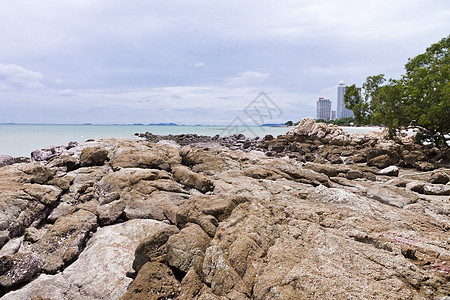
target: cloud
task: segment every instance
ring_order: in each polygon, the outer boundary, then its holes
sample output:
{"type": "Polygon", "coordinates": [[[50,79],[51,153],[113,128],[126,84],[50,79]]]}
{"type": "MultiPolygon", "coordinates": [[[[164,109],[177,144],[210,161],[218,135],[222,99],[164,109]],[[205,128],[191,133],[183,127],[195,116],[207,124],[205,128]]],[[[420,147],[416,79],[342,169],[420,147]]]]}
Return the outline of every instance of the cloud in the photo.
{"type": "Polygon", "coordinates": [[[58,94],[65,97],[72,96],[74,95],[74,92],[70,89],[64,89],[66,90],[62,90],[58,92],[58,94]]]}
{"type": "Polygon", "coordinates": [[[321,95],[336,101],[335,85],[342,79],[349,84],[361,84],[367,76],[382,73],[398,79],[408,58],[424,52],[426,47],[448,34],[448,20],[450,16],[450,3],[446,0],[413,1],[369,0],[363,3],[355,0],[324,1],[290,0],[241,1],[235,0],[216,2],[200,0],[148,1],[136,0],[129,2],[101,0],[94,1],[80,0],[44,0],[38,1],[17,0],[4,2],[0,11],[0,27],[2,31],[1,62],[15,62],[15,65],[0,64],[0,115],[10,122],[39,122],[39,120],[58,122],[146,122],[146,115],[154,122],[174,121],[178,123],[214,123],[232,118],[263,90],[283,109],[285,118],[295,120],[305,116],[315,116],[315,103],[321,95]]]}
{"type": "Polygon", "coordinates": [[[41,73],[28,70],[18,65],[14,64],[6,64],[0,63],[0,88],[4,89],[21,88],[37,88],[45,86],[40,82],[45,78],[41,73]]]}
{"type": "Polygon", "coordinates": [[[270,77],[270,73],[263,73],[251,71],[245,71],[247,72],[239,73],[237,76],[226,79],[225,84],[227,86],[252,86],[256,84],[262,83],[270,77]]]}

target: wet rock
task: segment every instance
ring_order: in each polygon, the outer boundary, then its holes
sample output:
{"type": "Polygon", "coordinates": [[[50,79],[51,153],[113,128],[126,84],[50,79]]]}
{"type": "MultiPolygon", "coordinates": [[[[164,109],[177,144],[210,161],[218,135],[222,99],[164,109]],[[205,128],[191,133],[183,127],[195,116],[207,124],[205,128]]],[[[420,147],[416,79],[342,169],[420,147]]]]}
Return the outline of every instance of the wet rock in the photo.
{"type": "Polygon", "coordinates": [[[274,140],[274,137],[272,135],[268,134],[269,135],[265,135],[263,139],[265,141],[270,141],[274,140]]]}

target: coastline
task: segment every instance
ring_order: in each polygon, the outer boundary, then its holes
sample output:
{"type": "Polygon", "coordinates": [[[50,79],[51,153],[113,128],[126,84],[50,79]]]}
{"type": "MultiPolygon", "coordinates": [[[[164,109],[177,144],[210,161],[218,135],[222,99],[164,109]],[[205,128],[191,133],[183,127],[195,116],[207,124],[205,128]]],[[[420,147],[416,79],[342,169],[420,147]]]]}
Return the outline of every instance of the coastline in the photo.
{"type": "MultiPolygon", "coordinates": [[[[206,126],[184,125],[169,126],[163,125],[85,125],[79,124],[75,125],[15,124],[0,124],[0,155],[9,155],[15,157],[22,156],[29,157],[32,151],[51,146],[65,145],[72,141],[77,142],[81,142],[91,139],[95,139],[113,137],[133,138],[135,133],[142,133],[148,131],[158,135],[179,134],[194,134],[212,136],[225,132],[227,126],[206,126]]],[[[251,130],[243,133],[248,137],[255,137],[255,133],[261,137],[270,134],[276,137],[295,127],[256,127],[250,127],[251,130]]],[[[368,131],[366,127],[349,127],[345,130],[352,131],[363,132],[368,131]]]]}
{"type": "Polygon", "coordinates": [[[309,118],[283,136],[252,139],[237,135],[230,138],[208,138],[193,135],[161,136],[146,134],[140,139],[108,138],[35,151],[31,163],[13,163],[0,168],[0,206],[4,207],[0,229],[0,295],[7,299],[78,298],[103,299],[105,294],[115,299],[156,298],[199,299],[203,298],[256,299],[279,298],[285,299],[340,298],[432,298],[450,293],[449,279],[450,247],[442,240],[449,232],[450,163],[447,155],[427,146],[416,145],[408,135],[395,142],[378,133],[351,135],[337,127],[328,127],[309,118]],[[312,278],[299,281],[295,278],[312,278]]]}

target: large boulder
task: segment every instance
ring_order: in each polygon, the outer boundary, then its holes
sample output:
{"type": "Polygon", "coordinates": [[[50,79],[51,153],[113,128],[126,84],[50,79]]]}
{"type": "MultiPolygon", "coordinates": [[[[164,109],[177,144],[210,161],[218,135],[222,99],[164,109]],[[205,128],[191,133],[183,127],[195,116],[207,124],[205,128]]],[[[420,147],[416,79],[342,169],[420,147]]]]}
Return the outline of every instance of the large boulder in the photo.
{"type": "Polygon", "coordinates": [[[378,171],[378,175],[393,176],[398,176],[399,172],[399,170],[397,166],[390,166],[378,171]]]}
{"type": "Polygon", "coordinates": [[[170,236],[167,243],[167,261],[170,266],[179,270],[182,272],[187,273],[191,267],[196,270],[200,270],[204,259],[204,253],[210,242],[210,238],[202,229],[198,224],[190,224],[181,230],[178,234],[170,236]]]}
{"type": "Polygon", "coordinates": [[[349,170],[350,172],[350,168],[344,166],[338,165],[332,165],[322,164],[307,162],[304,166],[305,168],[310,169],[316,172],[325,174],[329,177],[334,177],[341,173],[346,174],[349,170]]]}
{"type": "Polygon", "coordinates": [[[387,154],[383,154],[381,155],[380,155],[370,159],[367,161],[368,165],[375,166],[378,168],[382,169],[395,164],[398,162],[398,157],[394,156],[395,155],[390,156],[387,154]]]}
{"type": "Polygon", "coordinates": [[[179,229],[175,226],[169,226],[162,228],[149,237],[142,241],[136,249],[135,254],[135,258],[133,264],[133,269],[138,272],[144,264],[148,262],[167,262],[167,247],[166,242],[168,241],[169,237],[179,232],[179,229]]]}
{"type": "Polygon", "coordinates": [[[172,168],[173,175],[175,180],[188,187],[192,187],[204,193],[213,190],[213,184],[212,180],[208,177],[204,175],[193,172],[189,168],[185,166],[180,165],[172,168]]]}
{"type": "Polygon", "coordinates": [[[46,275],[42,274],[26,286],[16,291],[9,292],[1,299],[106,299],[120,299],[126,292],[133,279],[126,276],[131,271],[135,251],[140,242],[158,232],[163,228],[170,226],[161,222],[150,220],[131,220],[124,223],[101,228],[96,232],[88,242],[85,248],[76,261],[60,273],[53,275],[46,275]]]}
{"type": "Polygon", "coordinates": [[[140,270],[137,276],[121,299],[122,300],[148,300],[171,299],[175,299],[180,293],[181,289],[181,285],[174,275],[171,269],[167,265],[156,262],[147,262],[140,270]]]}
{"type": "Polygon", "coordinates": [[[80,210],[69,215],[59,218],[55,223],[42,237],[34,246],[35,251],[39,256],[43,264],[42,269],[48,273],[55,273],[69,263],[79,255],[91,233],[97,228],[97,216],[90,212],[82,210],[80,210]]]}
{"type": "Polygon", "coordinates": [[[82,152],[80,156],[80,162],[82,166],[100,166],[104,164],[108,159],[109,161],[108,154],[108,150],[97,147],[87,147],[82,150],[82,152]]]}
{"type": "Polygon", "coordinates": [[[9,238],[12,238],[22,234],[25,229],[33,223],[45,219],[51,209],[57,202],[63,190],[56,187],[48,185],[43,185],[55,174],[48,168],[39,164],[20,164],[18,165],[6,166],[0,169],[0,208],[2,212],[0,215],[0,231],[9,231],[8,238],[4,239],[4,243],[9,238]]]}

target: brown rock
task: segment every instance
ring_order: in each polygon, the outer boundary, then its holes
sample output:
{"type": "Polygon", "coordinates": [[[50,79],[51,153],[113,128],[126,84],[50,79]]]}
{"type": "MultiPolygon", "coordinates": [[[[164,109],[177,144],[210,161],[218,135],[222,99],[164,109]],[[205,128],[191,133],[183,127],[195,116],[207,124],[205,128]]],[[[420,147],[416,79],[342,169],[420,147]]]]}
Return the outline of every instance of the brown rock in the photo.
{"type": "Polygon", "coordinates": [[[330,177],[334,177],[338,175],[340,173],[346,173],[350,170],[348,167],[340,166],[335,166],[323,164],[311,163],[309,162],[304,165],[304,167],[315,171],[321,173],[325,174],[330,177]]]}
{"type": "Polygon", "coordinates": [[[152,144],[145,145],[133,144],[130,143],[123,146],[119,151],[115,152],[111,160],[111,164],[113,168],[154,168],[158,169],[169,170],[172,165],[181,164],[181,158],[179,154],[179,150],[168,146],[152,144]]]}
{"type": "Polygon", "coordinates": [[[418,151],[411,151],[405,150],[402,154],[403,159],[407,166],[413,166],[420,161],[425,161],[426,159],[426,157],[422,152],[418,151]]]}
{"type": "Polygon", "coordinates": [[[185,273],[192,267],[196,270],[200,270],[203,262],[204,253],[210,242],[209,236],[203,231],[199,225],[191,224],[181,230],[178,234],[170,236],[167,243],[167,261],[169,265],[185,273]]]}
{"type": "Polygon", "coordinates": [[[414,166],[417,170],[427,172],[427,171],[431,171],[435,169],[435,165],[429,162],[418,162],[414,164],[414,166]]]}
{"type": "Polygon", "coordinates": [[[223,251],[216,246],[211,246],[206,251],[205,257],[202,270],[205,282],[211,286],[213,293],[219,296],[224,296],[234,291],[244,295],[249,295],[248,289],[243,281],[230,265],[223,251]]]}
{"type": "Polygon", "coordinates": [[[213,184],[212,180],[208,177],[204,175],[196,173],[192,171],[186,166],[179,165],[172,168],[173,175],[175,180],[188,187],[193,187],[200,191],[204,193],[209,191],[213,189],[213,184]]]}
{"type": "Polygon", "coordinates": [[[356,170],[349,170],[346,174],[346,178],[351,180],[359,178],[363,178],[365,177],[363,172],[356,170]]]}
{"type": "Polygon", "coordinates": [[[434,184],[446,184],[449,182],[450,178],[450,177],[447,173],[443,172],[436,172],[434,173],[433,173],[430,179],[430,182],[434,184]]]}
{"type": "Polygon", "coordinates": [[[171,269],[164,264],[156,262],[148,262],[141,268],[136,278],[130,286],[126,294],[121,297],[122,300],[126,300],[130,299],[137,300],[141,299],[144,300],[175,299],[180,294],[181,288],[181,284],[175,277],[171,269]]]}
{"type": "Polygon", "coordinates": [[[48,180],[54,176],[54,172],[50,169],[49,168],[37,163],[33,164],[26,164],[20,165],[18,166],[18,170],[19,170],[26,174],[21,178],[23,183],[23,181],[31,183],[42,184],[46,183],[48,180]]]}
{"type": "Polygon", "coordinates": [[[97,217],[93,214],[84,210],[80,210],[69,215],[59,218],[55,223],[42,237],[35,245],[34,248],[43,263],[42,269],[50,273],[54,273],[62,268],[66,264],[70,262],[79,255],[80,252],[83,248],[89,235],[97,226],[97,217]]]}
{"type": "Polygon", "coordinates": [[[382,154],[384,155],[377,156],[367,161],[368,165],[375,166],[381,169],[385,168],[391,165],[393,165],[397,163],[397,160],[394,158],[386,154],[382,154]]]}
{"type": "MultiPolygon", "coordinates": [[[[25,282],[31,279],[35,274],[41,270],[41,262],[38,256],[33,253],[16,253],[6,265],[4,264],[0,267],[5,271],[0,277],[0,290],[5,287],[12,287],[20,283],[25,282]]],[[[2,259],[3,263],[6,260],[2,259]]]]}
{"type": "Polygon", "coordinates": [[[342,164],[343,162],[340,156],[341,155],[335,154],[331,154],[333,155],[328,155],[327,158],[328,161],[333,164],[342,164]]]}
{"type": "MultiPolygon", "coordinates": [[[[75,157],[66,155],[62,155],[58,156],[55,156],[49,160],[48,165],[51,168],[62,168],[63,171],[68,172],[74,170],[79,166],[79,162],[78,161],[75,157]]],[[[87,153],[84,154],[87,155],[87,153]]],[[[103,164],[102,162],[101,165],[103,164]]]]}
{"type": "Polygon", "coordinates": [[[49,208],[53,206],[58,200],[62,192],[59,188],[47,185],[36,184],[47,182],[50,177],[54,175],[50,169],[39,164],[31,164],[29,165],[17,165],[7,166],[0,168],[0,208],[2,212],[0,216],[0,231],[5,230],[9,232],[8,237],[12,238],[22,234],[25,228],[29,226],[34,222],[38,222],[46,217],[49,212],[49,208]],[[31,182],[37,182],[32,184],[31,182]]]}
{"type": "Polygon", "coordinates": [[[166,245],[165,245],[171,235],[178,234],[179,230],[176,226],[171,226],[162,228],[153,235],[144,240],[137,248],[135,252],[135,258],[133,264],[133,269],[138,272],[144,264],[148,262],[165,262],[167,259],[167,249],[166,245]]]}
{"type": "Polygon", "coordinates": [[[88,147],[83,149],[80,158],[80,162],[81,166],[99,166],[104,165],[105,161],[109,160],[108,156],[108,152],[107,150],[96,147],[88,147]]]}

